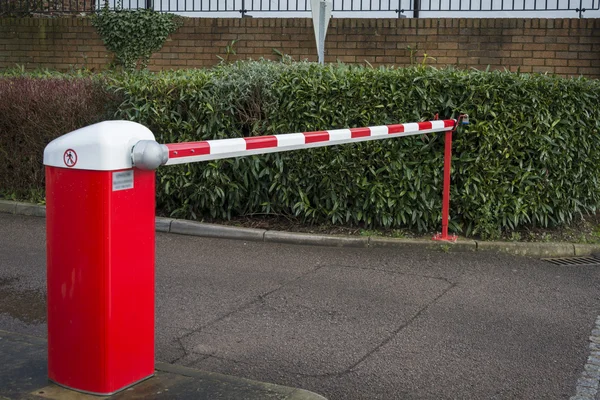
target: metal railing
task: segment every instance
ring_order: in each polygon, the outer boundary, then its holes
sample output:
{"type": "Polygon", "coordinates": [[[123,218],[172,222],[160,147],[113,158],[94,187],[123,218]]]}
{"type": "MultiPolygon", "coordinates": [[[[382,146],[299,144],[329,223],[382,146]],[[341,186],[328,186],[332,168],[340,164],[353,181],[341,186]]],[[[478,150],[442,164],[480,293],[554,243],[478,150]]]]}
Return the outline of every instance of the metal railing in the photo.
{"type": "MultiPolygon", "coordinates": [[[[580,18],[586,10],[600,10],[600,0],[333,0],[333,13],[345,12],[382,12],[395,13],[400,17],[411,12],[413,17],[418,17],[420,12],[486,12],[574,11],[579,13],[580,18]]],[[[213,13],[217,14],[225,12],[238,13],[245,17],[248,13],[269,13],[273,12],[288,13],[310,13],[310,0],[109,0],[109,8],[138,9],[150,8],[161,12],[184,13],[213,13]]],[[[34,14],[91,13],[105,5],[104,0],[0,0],[0,16],[5,15],[34,14]]]]}
{"type": "Polygon", "coordinates": [[[5,16],[13,16],[36,14],[77,14],[94,12],[96,8],[96,4],[95,0],[0,0],[0,17],[5,16]]]}

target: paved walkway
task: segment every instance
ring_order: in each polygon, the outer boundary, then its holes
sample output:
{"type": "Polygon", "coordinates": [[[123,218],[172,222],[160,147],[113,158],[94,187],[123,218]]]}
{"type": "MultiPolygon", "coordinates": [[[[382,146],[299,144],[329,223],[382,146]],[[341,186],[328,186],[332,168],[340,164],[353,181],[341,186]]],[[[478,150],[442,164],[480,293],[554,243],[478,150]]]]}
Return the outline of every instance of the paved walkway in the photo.
{"type": "MultiPolygon", "coordinates": [[[[574,267],[555,266],[536,259],[482,252],[448,253],[409,246],[389,248],[329,248],[202,238],[170,234],[157,234],[157,358],[163,362],[314,391],[332,399],[566,399],[573,396],[590,352],[589,339],[599,312],[600,266],[574,267]]],[[[44,218],[0,214],[0,286],[0,329],[44,336],[44,218]]]]}

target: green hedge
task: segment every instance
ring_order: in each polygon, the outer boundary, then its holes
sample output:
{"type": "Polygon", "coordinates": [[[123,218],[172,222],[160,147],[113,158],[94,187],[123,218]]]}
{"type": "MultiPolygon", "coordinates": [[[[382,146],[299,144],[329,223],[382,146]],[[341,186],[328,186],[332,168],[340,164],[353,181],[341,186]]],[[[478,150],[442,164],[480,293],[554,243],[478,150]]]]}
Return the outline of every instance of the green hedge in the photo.
{"type": "MultiPolygon", "coordinates": [[[[105,79],[107,88],[124,99],[116,116],[137,121],[152,129],[161,143],[364,126],[426,120],[439,113],[441,118],[452,118],[463,112],[470,115],[472,124],[455,134],[452,176],[451,230],[494,236],[501,230],[525,226],[566,224],[582,213],[595,212],[600,202],[600,83],[596,80],[559,78],[551,76],[417,67],[397,69],[303,63],[277,63],[262,61],[219,66],[214,69],[120,75],[105,79]]],[[[160,209],[173,216],[199,219],[205,216],[221,218],[264,213],[297,216],[311,223],[339,223],[380,227],[410,227],[425,231],[436,231],[440,227],[443,154],[443,134],[430,134],[425,137],[413,137],[159,168],[157,201],[160,209]]]]}
{"type": "Polygon", "coordinates": [[[38,201],[44,199],[44,172],[42,164],[43,151],[48,142],[65,133],[109,118],[114,114],[119,101],[104,85],[87,77],[71,77],[58,74],[36,74],[36,79],[15,71],[7,71],[4,76],[0,76],[0,195],[38,201]]]}

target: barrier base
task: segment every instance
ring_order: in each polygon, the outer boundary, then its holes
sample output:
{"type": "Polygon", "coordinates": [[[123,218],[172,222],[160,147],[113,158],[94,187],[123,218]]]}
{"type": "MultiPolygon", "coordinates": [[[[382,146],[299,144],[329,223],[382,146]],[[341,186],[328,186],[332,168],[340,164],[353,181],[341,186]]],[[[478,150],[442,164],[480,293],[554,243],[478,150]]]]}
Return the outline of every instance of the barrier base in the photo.
{"type": "Polygon", "coordinates": [[[440,233],[437,234],[432,237],[432,240],[437,241],[441,241],[450,242],[454,243],[457,242],[458,236],[454,235],[444,235],[440,233]]]}
{"type": "Polygon", "coordinates": [[[80,393],[92,395],[97,396],[111,396],[123,391],[131,388],[155,376],[155,373],[148,376],[125,386],[116,390],[109,392],[98,392],[88,391],[67,386],[60,383],[51,379],[48,379],[50,382],[65,389],[80,393]]]}

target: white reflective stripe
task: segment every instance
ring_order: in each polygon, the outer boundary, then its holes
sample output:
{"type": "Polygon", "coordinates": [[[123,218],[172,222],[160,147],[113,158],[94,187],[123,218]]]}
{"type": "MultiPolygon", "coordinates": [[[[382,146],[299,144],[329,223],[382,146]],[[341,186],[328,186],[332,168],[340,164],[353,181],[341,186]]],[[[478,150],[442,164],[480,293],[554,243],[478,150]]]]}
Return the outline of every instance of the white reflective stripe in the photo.
{"type": "Polygon", "coordinates": [[[375,126],[369,128],[371,132],[371,137],[380,136],[386,136],[389,134],[389,130],[387,126],[375,126]]]}
{"type": "Polygon", "coordinates": [[[275,135],[277,139],[278,147],[284,147],[301,145],[305,145],[305,135],[301,133],[293,133],[289,134],[285,134],[275,135]]]}
{"type": "Polygon", "coordinates": [[[212,155],[229,153],[233,153],[237,152],[246,151],[246,141],[242,138],[233,138],[229,139],[213,140],[208,140],[210,148],[210,154],[212,155]]]}
{"type": "Polygon", "coordinates": [[[296,150],[350,143],[384,139],[394,137],[398,137],[424,134],[432,132],[451,131],[453,126],[446,127],[443,121],[429,121],[432,125],[432,129],[425,129],[419,130],[419,123],[413,123],[402,124],[405,132],[400,132],[390,135],[388,126],[381,126],[367,127],[370,131],[370,136],[352,138],[352,134],[350,129],[342,129],[326,131],[330,140],[310,143],[306,143],[306,138],[305,133],[298,133],[273,135],[277,140],[277,147],[262,148],[251,150],[247,150],[246,141],[242,138],[211,140],[207,141],[211,150],[210,154],[170,158],[166,164],[169,165],[200,161],[206,161],[226,158],[296,150]]]}
{"type": "Polygon", "coordinates": [[[419,124],[417,123],[405,123],[407,124],[403,124],[404,128],[404,132],[407,133],[411,132],[415,132],[419,131],[419,124]]]}
{"type": "Polygon", "coordinates": [[[444,121],[442,120],[433,120],[435,121],[430,121],[432,124],[432,129],[441,129],[445,127],[444,121]]]}
{"type": "Polygon", "coordinates": [[[339,141],[344,140],[351,139],[351,131],[348,129],[340,129],[338,130],[331,130],[327,131],[329,134],[329,140],[332,141],[339,141]]]}

